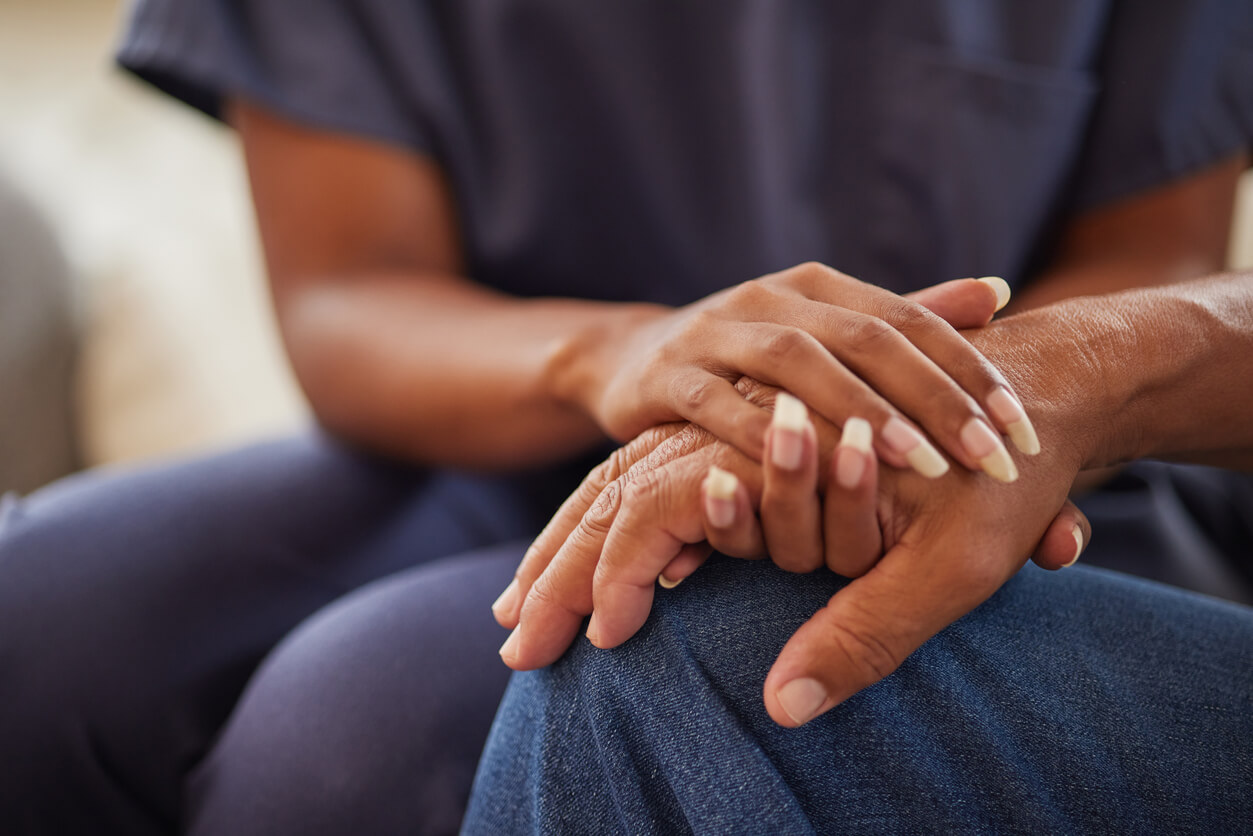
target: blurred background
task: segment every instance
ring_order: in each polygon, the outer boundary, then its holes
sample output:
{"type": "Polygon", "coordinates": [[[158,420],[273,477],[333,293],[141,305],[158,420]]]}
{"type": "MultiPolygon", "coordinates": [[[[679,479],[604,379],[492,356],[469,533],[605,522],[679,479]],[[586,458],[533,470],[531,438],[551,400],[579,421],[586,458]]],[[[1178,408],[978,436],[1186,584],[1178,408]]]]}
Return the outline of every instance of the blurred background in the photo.
{"type": "MultiPolygon", "coordinates": [[[[268,307],[242,163],[231,133],[174,101],[163,98],[114,69],[110,53],[126,7],[116,0],[0,0],[0,489],[27,490],[76,466],[119,463],[219,447],[285,431],[304,422],[307,412],[281,354],[268,307]]],[[[1231,255],[1233,266],[1253,266],[1253,176],[1245,174],[1231,255]]]]}
{"type": "Polygon", "coordinates": [[[283,360],[270,318],[242,163],[230,132],[174,101],[163,98],[113,68],[111,50],[127,4],[113,0],[0,0],[0,272],[0,394],[0,488],[28,489],[66,460],[36,448],[60,438],[57,411],[47,405],[64,375],[64,343],[71,336],[77,344],[77,369],[70,382],[76,403],[68,430],[78,464],[113,463],[215,447],[286,430],[303,420],[304,406],[283,360]]]}

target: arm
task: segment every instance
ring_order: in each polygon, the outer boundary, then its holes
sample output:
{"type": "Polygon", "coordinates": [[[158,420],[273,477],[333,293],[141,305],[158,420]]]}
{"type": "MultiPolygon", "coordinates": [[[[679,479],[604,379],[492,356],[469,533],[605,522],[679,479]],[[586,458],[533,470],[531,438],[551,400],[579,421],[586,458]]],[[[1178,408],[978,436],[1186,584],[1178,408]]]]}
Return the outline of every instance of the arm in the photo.
{"type": "Polygon", "coordinates": [[[1070,297],[1111,293],[1119,290],[1178,282],[1220,272],[1225,266],[1237,184],[1250,159],[1241,154],[1183,178],[1107,206],[1084,212],[1069,222],[1062,231],[1048,266],[1015,296],[1013,310],[1023,310],[1070,297]]]}
{"type": "MultiPolygon", "coordinates": [[[[969,468],[983,465],[961,447],[960,429],[971,420],[1001,428],[1000,418],[986,414],[981,401],[1006,384],[999,372],[926,307],[819,265],[804,265],[736,286],[681,309],[569,299],[520,299],[497,293],[466,278],[450,189],[433,162],[415,153],[298,126],[238,100],[229,111],[243,141],[281,332],[295,371],[319,419],[334,431],[367,445],[432,463],[492,467],[542,463],[585,449],[608,435],[625,439],[666,420],[691,419],[758,459],[769,414],[743,399],[732,385],[743,373],[787,387],[837,423],[854,407],[881,428],[896,420],[896,445],[881,440],[881,457],[894,466],[914,465],[935,475],[948,465],[919,432],[911,414],[952,457],[969,468]]],[[[969,279],[962,292],[978,295],[989,319],[999,294],[989,285],[969,279]]]]}

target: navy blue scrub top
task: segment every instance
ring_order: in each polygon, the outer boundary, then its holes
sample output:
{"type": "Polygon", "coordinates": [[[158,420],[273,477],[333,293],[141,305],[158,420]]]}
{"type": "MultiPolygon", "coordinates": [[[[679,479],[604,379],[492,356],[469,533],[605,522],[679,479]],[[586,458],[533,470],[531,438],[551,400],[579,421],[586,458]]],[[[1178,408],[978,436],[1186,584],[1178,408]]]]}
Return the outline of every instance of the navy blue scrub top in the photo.
{"type": "Polygon", "coordinates": [[[456,195],[471,278],[511,293],[683,304],[735,283],[807,260],[817,260],[900,292],[961,276],[996,274],[1017,285],[1036,268],[1063,218],[1185,174],[1253,146],[1253,2],[1238,0],[878,0],[872,3],[792,0],[139,0],[119,55],[123,66],[196,107],[218,116],[225,96],[239,95],[313,126],[393,143],[434,157],[445,170],[456,195]]]}
{"type": "MultiPolygon", "coordinates": [[[[330,0],[140,0],[134,9],[119,61],[144,79],[216,117],[226,96],[246,97],[302,123],[410,148],[440,163],[455,191],[470,278],[513,294],[684,304],[732,284],[808,260],[817,260],[900,292],[963,276],[996,274],[1017,285],[1039,269],[1060,224],[1075,214],[1172,180],[1253,146],[1253,0],[330,0]]],[[[1098,533],[1084,560],[1229,597],[1253,602],[1253,479],[1228,472],[1172,469],[1145,462],[1084,503],[1098,533]]],[[[583,464],[533,475],[528,484],[572,488],[583,464]]]]}

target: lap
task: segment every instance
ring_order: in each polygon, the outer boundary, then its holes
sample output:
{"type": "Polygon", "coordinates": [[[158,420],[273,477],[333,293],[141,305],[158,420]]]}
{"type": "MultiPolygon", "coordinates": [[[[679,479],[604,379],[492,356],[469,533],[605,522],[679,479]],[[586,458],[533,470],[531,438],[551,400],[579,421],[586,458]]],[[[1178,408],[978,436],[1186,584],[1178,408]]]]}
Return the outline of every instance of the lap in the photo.
{"type": "Polygon", "coordinates": [[[826,572],[796,577],[764,564],[718,560],[673,591],[661,592],[642,633],[619,649],[599,652],[583,639],[553,668],[514,676],[492,730],[467,818],[467,832],[587,832],[586,822],[604,822],[599,832],[933,832],[1146,831],[1212,832],[1253,825],[1247,788],[1253,780],[1253,756],[1246,745],[1253,731],[1253,611],[1096,569],[1049,574],[1028,567],[981,608],[928,642],[892,676],[797,731],[774,726],[762,708],[761,687],[772,660],[795,628],[839,588],[840,580],[826,572]]]}
{"type": "Polygon", "coordinates": [[[488,607],[510,579],[526,540],[424,565],[368,585],[316,614],[276,648],[252,679],[213,749],[189,783],[188,831],[195,834],[345,833],[357,830],[374,834],[454,833],[460,822],[478,758],[509,673],[496,652],[507,633],[494,622],[488,607]]]}
{"type": "Polygon", "coordinates": [[[8,496],[0,509],[0,690],[7,698],[0,726],[0,749],[11,755],[0,768],[0,818],[13,806],[78,833],[71,819],[96,832],[154,833],[181,817],[184,775],[207,751],[256,666],[286,633],[317,610],[367,583],[444,556],[536,532],[546,518],[542,504],[568,487],[553,479],[495,478],[430,472],[363,454],[315,433],[210,457],[70,478],[23,499],[8,496]]]}

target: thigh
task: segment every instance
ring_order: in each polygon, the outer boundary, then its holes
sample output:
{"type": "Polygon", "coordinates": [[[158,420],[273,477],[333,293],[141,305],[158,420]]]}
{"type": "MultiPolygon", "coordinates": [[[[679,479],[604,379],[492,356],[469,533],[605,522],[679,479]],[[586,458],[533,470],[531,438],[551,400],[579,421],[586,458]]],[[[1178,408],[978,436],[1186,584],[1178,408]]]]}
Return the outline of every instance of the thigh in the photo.
{"type": "MultiPolygon", "coordinates": [[[[15,804],[42,822],[82,818],[97,832],[147,832],[144,827],[178,821],[183,773],[202,756],[258,662],[293,626],[322,606],[367,582],[433,558],[534,531],[541,522],[507,481],[428,473],[355,452],[317,433],[204,459],[75,477],[21,500],[9,497],[0,512],[0,693],[6,695],[0,733],[0,817],[15,804]]],[[[51,832],[52,826],[31,825],[36,832],[51,832]]]]}
{"type": "Polygon", "coordinates": [[[434,562],[371,584],[316,614],[275,649],[252,679],[217,743],[190,780],[187,828],[193,834],[334,834],[362,832],[378,835],[456,833],[465,806],[478,757],[509,674],[496,652],[506,635],[490,615],[490,604],[507,583],[526,544],[522,542],[434,562]]]}
{"type": "Polygon", "coordinates": [[[583,641],[550,669],[514,676],[480,765],[465,832],[743,833],[908,832],[1242,832],[1253,828],[1253,759],[1247,746],[1253,732],[1253,610],[1094,569],[1048,574],[1029,566],[983,606],[934,638],[890,677],[798,730],[776,727],[762,708],[761,683],[781,645],[842,583],[831,574],[788,575],[763,562],[713,561],[677,589],[660,594],[646,628],[626,645],[606,653],[583,641]],[[579,821],[601,823],[585,831],[579,821]]]}

